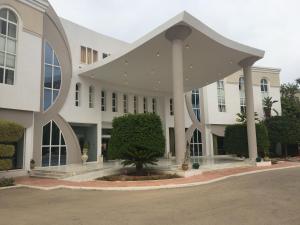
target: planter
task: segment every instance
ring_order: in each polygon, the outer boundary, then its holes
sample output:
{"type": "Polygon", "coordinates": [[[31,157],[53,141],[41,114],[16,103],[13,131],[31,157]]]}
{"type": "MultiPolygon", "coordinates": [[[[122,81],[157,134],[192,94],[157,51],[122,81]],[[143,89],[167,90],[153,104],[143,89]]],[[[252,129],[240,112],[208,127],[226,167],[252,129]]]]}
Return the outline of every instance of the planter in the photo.
{"type": "Polygon", "coordinates": [[[187,171],[189,169],[189,165],[187,163],[183,163],[182,165],[182,169],[183,171],[187,171]]]}
{"type": "Polygon", "coordinates": [[[35,162],[36,161],[32,160],[30,162],[30,170],[36,169],[35,168],[35,162]]]}
{"type": "Polygon", "coordinates": [[[259,167],[263,167],[272,166],[272,162],[270,161],[263,161],[259,162],[256,162],[256,166],[259,167]]]}
{"type": "Polygon", "coordinates": [[[81,158],[83,165],[85,165],[88,159],[88,154],[87,156],[88,150],[89,149],[85,148],[83,149],[83,153],[81,157],[81,158]]]}

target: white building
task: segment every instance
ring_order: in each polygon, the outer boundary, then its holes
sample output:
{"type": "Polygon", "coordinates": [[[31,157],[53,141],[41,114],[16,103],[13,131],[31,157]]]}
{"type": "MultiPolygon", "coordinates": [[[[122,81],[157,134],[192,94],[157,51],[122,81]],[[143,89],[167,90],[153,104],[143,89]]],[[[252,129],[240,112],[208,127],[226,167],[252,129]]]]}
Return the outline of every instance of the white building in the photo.
{"type": "MultiPolygon", "coordinates": [[[[253,110],[263,117],[262,98],[268,96],[280,101],[280,69],[252,67],[253,63],[263,57],[264,52],[232,41],[218,34],[184,11],[134,43],[127,43],[95,32],[66,20],[59,18],[46,0],[0,0],[0,119],[15,121],[25,127],[24,139],[18,145],[14,166],[21,173],[29,170],[30,159],[34,159],[38,166],[55,166],[80,163],[81,150],[84,142],[90,142],[89,161],[97,161],[103,148],[107,147],[111,131],[113,118],[128,113],[139,113],[150,112],[157,113],[162,119],[166,140],[166,157],[177,155],[178,164],[182,159],[186,141],[190,142],[192,156],[211,156],[225,153],[222,147],[225,125],[236,123],[236,114],[248,107],[248,135],[251,152],[250,157],[256,157],[256,144],[253,110]],[[249,100],[246,105],[246,96],[249,100]],[[244,73],[246,82],[244,86],[244,73]]],[[[275,107],[280,114],[281,108],[279,103],[275,107]]]]}

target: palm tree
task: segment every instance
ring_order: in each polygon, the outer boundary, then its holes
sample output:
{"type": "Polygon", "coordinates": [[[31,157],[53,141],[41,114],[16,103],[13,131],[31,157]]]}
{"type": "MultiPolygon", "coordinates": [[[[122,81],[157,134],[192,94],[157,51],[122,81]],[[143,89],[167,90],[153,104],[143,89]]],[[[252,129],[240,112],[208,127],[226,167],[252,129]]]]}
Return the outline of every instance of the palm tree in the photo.
{"type": "MultiPolygon", "coordinates": [[[[239,124],[240,123],[246,124],[247,120],[247,115],[245,111],[241,111],[243,112],[237,114],[237,118],[238,117],[236,120],[239,124]]],[[[254,111],[255,121],[259,122],[258,114],[259,113],[255,112],[254,111]]]]}
{"type": "Polygon", "coordinates": [[[267,119],[269,119],[272,115],[271,116],[272,109],[277,115],[279,114],[278,111],[277,112],[274,108],[273,110],[272,108],[274,104],[278,102],[277,100],[272,100],[272,97],[265,97],[263,100],[263,108],[266,120],[267,119]]]}

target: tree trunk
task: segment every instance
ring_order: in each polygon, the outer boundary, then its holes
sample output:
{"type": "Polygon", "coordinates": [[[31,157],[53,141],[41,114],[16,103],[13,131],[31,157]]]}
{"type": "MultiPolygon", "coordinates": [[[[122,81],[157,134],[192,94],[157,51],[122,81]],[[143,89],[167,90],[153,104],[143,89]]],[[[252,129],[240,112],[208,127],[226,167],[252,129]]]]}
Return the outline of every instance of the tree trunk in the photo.
{"type": "Polygon", "coordinates": [[[141,163],[136,163],[136,174],[140,176],[143,175],[143,164],[141,163]]]}

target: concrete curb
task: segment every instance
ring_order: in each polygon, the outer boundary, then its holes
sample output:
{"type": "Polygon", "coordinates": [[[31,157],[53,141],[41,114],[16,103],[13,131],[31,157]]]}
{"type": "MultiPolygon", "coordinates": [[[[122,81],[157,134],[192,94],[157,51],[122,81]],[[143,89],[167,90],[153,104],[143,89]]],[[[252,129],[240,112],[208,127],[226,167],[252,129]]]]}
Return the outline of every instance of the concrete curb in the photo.
{"type": "Polygon", "coordinates": [[[207,181],[196,182],[192,183],[180,184],[171,184],[159,186],[149,186],[127,187],[83,187],[77,186],[59,185],[51,187],[46,187],[27,185],[22,185],[22,184],[10,187],[8,187],[0,188],[0,192],[2,190],[17,188],[28,188],[46,191],[50,191],[60,189],[78,190],[95,191],[141,191],[152,190],[169,189],[180,188],[193,187],[217,182],[228,179],[228,178],[237,177],[248,175],[265,172],[272,171],[282,170],[296,168],[300,168],[300,165],[293,165],[295,166],[290,166],[278,168],[272,168],[260,170],[245,172],[229,175],[207,181]]]}

